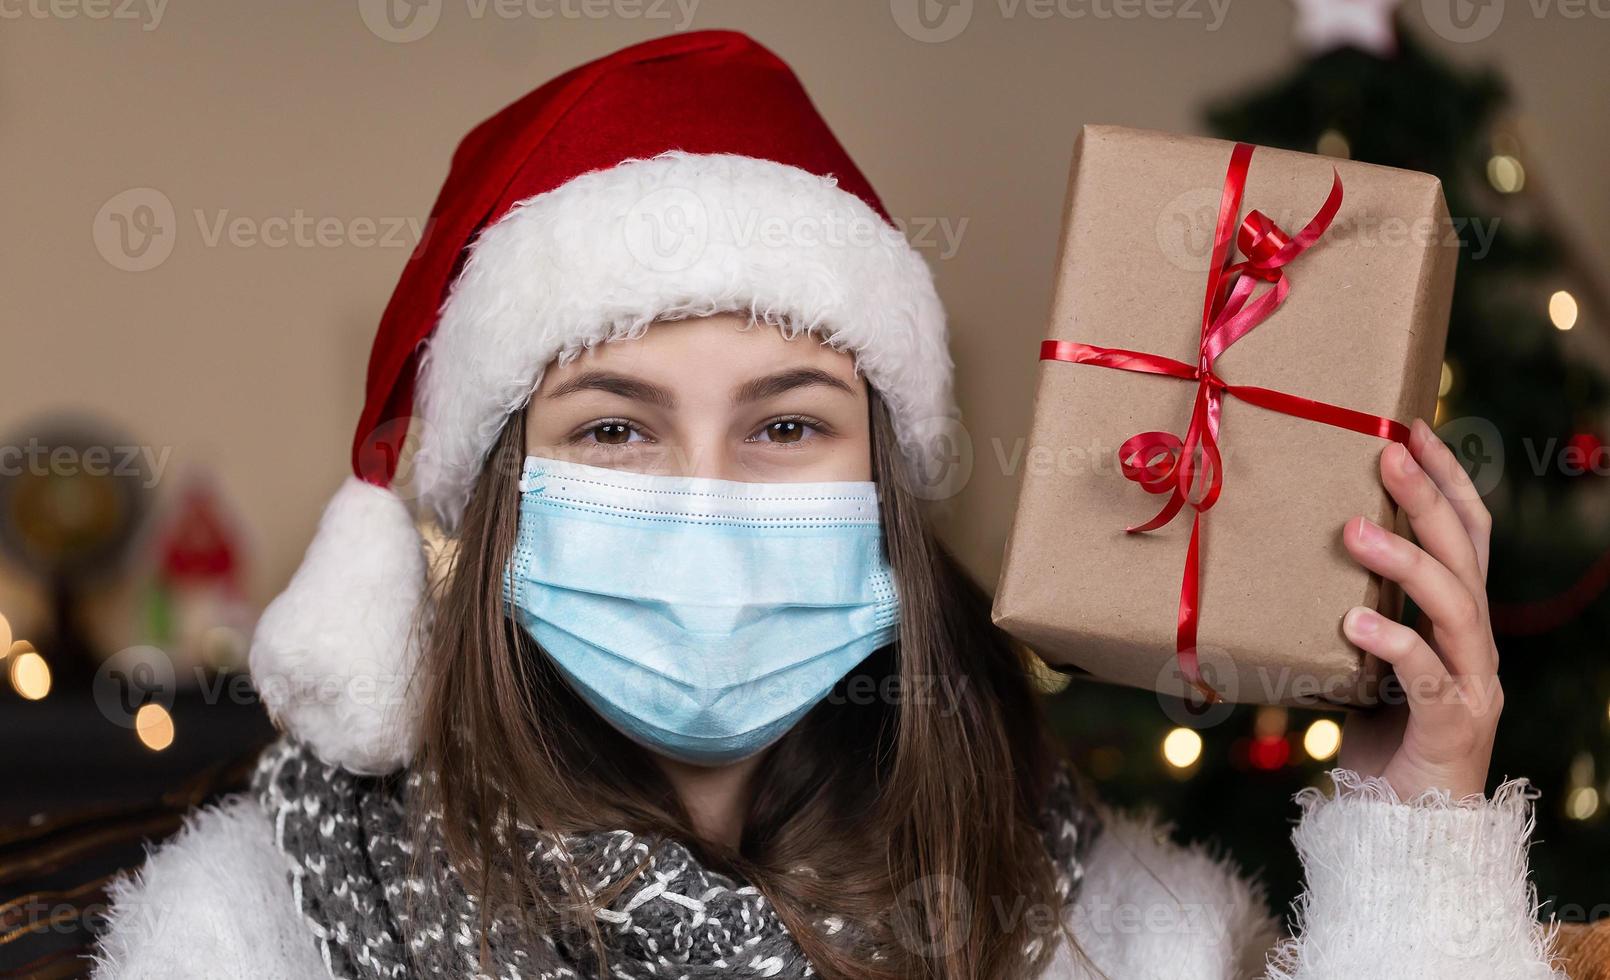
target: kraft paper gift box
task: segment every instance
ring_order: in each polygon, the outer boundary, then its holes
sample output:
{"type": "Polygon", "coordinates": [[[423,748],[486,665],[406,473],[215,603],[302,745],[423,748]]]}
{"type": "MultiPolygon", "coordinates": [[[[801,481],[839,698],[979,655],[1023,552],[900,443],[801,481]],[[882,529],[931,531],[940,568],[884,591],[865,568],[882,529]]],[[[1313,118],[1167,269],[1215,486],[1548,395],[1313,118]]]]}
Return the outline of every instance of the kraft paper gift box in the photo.
{"type": "MultiPolygon", "coordinates": [[[[1169,495],[1149,493],[1119,470],[1119,447],[1139,433],[1164,432],[1185,438],[1202,382],[1105,366],[1042,358],[1018,504],[994,605],[995,621],[1053,665],[1066,665],[1106,680],[1186,696],[1192,690],[1177,647],[1188,550],[1196,511],[1188,504],[1165,525],[1143,533],[1125,533],[1155,516],[1169,495]]],[[[1399,615],[1402,597],[1349,558],[1340,539],[1345,521],[1360,513],[1386,527],[1405,527],[1379,480],[1378,460],[1389,439],[1276,411],[1224,393],[1216,442],[1222,458],[1220,495],[1201,516],[1195,651],[1202,679],[1227,701],[1368,704],[1381,668],[1344,639],[1340,619],[1355,604],[1399,615]]],[[[1458,248],[1438,181],[1429,175],[1281,150],[1257,147],[1247,162],[1243,200],[1226,225],[1237,229],[1254,209],[1294,237],[1325,204],[1335,176],[1342,186],[1340,208],[1317,242],[1281,267],[1290,291],[1275,311],[1216,357],[1210,371],[1228,385],[1257,386],[1404,423],[1434,414],[1458,248]]],[[[1104,126],[1084,127],[1073,155],[1048,340],[1142,352],[1199,367],[1210,259],[1234,143],[1104,126]]],[[[1138,463],[1167,466],[1155,446],[1138,463]]],[[[1260,282],[1248,306],[1274,285],[1260,282]]]]}

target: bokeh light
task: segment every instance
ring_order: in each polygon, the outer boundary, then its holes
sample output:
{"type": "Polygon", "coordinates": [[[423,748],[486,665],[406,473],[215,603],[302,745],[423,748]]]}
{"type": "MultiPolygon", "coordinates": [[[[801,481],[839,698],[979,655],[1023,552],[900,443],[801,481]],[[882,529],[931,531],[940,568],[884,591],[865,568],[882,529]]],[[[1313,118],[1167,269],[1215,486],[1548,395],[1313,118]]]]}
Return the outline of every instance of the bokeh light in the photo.
{"type": "Polygon", "coordinates": [[[1327,760],[1336,754],[1340,747],[1342,735],[1341,727],[1332,719],[1318,719],[1308,726],[1303,738],[1304,751],[1313,759],[1320,761],[1327,760]]]}
{"type": "Polygon", "coordinates": [[[1168,732],[1163,741],[1162,750],[1165,761],[1176,769],[1185,769],[1196,763],[1201,755],[1203,742],[1199,734],[1192,729],[1181,727],[1176,727],[1168,732]]]}
{"type": "Polygon", "coordinates": [[[162,751],[171,745],[174,739],[175,730],[171,715],[162,705],[155,703],[147,703],[139,708],[135,716],[134,725],[137,736],[146,747],[154,751],[162,751]]]}
{"type": "Polygon", "coordinates": [[[22,697],[29,700],[41,700],[49,694],[52,682],[51,672],[48,664],[40,654],[31,648],[12,652],[8,673],[10,682],[14,690],[22,697]]]}
{"type": "Polygon", "coordinates": [[[1572,329],[1576,323],[1578,316],[1578,305],[1576,299],[1569,291],[1560,290],[1553,293],[1549,299],[1548,308],[1549,317],[1554,326],[1561,331],[1566,331],[1572,329]]]}

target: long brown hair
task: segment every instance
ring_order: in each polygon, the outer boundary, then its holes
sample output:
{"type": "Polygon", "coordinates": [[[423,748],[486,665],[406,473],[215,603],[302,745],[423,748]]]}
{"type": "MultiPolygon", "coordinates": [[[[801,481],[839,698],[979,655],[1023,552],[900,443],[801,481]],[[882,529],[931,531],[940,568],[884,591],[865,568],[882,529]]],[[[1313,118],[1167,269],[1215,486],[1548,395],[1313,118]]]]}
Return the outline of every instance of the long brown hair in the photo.
{"type": "Polygon", "coordinates": [[[1049,936],[1027,953],[1036,917],[1021,910],[1060,907],[1039,820],[1056,757],[1023,659],[990,620],[987,598],[936,539],[903,475],[887,410],[873,394],[873,476],[879,484],[885,545],[902,604],[898,640],[869,657],[771,749],[755,774],[752,798],[737,849],[696,839],[687,813],[651,756],[611,727],[579,699],[530,637],[505,616],[502,581],[513,552],[519,500],[515,482],[524,453],[524,413],[511,415],[480,475],[462,525],[456,558],[435,597],[421,680],[426,708],[420,764],[428,777],[426,805],[438,808],[447,856],[486,908],[519,908],[531,929],[583,929],[598,956],[605,955],[591,911],[617,898],[627,884],[588,898],[572,874],[562,901],[544,893],[532,870],[498,859],[497,828],[517,821],[552,835],[617,828],[685,843],[703,859],[754,885],[765,895],[817,971],[830,978],[1016,978],[1032,974],[1056,944],[1049,936]],[[854,947],[823,934],[814,923],[828,913],[858,924],[854,947]],[[877,698],[845,696],[852,691],[884,692],[877,698]]]}

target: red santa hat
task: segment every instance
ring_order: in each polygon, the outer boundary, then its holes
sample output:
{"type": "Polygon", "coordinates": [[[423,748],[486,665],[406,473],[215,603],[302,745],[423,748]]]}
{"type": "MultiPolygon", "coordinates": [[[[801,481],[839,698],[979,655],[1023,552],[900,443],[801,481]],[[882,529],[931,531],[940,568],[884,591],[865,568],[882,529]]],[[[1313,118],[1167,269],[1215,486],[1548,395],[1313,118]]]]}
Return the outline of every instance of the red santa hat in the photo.
{"type": "Polygon", "coordinates": [[[905,462],[925,473],[954,418],[944,317],[930,274],[783,61],[741,33],[707,30],[636,45],[566,73],[514,103],[471,131],[456,152],[423,240],[409,260],[378,328],[352,451],[353,476],[337,491],[290,586],[264,612],[252,642],[251,669],[266,706],[281,726],[309,743],[325,761],[365,773],[383,773],[407,764],[417,740],[417,618],[427,570],[413,516],[393,484],[408,428],[416,433],[411,496],[451,534],[484,459],[506,418],[523,408],[549,363],[613,339],[637,336],[655,321],[735,311],[855,354],[858,368],[889,406],[905,462]]]}

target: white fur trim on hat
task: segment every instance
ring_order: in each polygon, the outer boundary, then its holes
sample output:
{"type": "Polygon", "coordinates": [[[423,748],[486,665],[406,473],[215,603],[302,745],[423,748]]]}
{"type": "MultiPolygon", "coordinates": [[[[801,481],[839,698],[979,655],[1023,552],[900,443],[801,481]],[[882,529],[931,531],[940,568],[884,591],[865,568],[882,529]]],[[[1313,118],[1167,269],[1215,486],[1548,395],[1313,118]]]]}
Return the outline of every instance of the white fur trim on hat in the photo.
{"type": "Polygon", "coordinates": [[[858,366],[889,407],[905,458],[922,472],[955,420],[944,314],[925,260],[876,211],[829,179],[780,163],[734,155],[699,155],[675,152],[583,175],[521,203],[479,236],[450,295],[422,362],[417,404],[421,422],[413,475],[420,499],[447,529],[455,528],[483,459],[505,419],[525,405],[549,363],[608,340],[638,336],[654,321],[737,311],[793,333],[810,333],[856,356],[858,366]]]}
{"type": "Polygon", "coordinates": [[[395,771],[413,756],[419,724],[418,710],[409,696],[418,660],[414,626],[427,576],[422,542],[405,504],[391,491],[348,476],[328,505],[301,565],[287,587],[265,610],[253,635],[249,670],[266,707],[278,724],[309,744],[324,761],[364,775],[395,771]]]}

